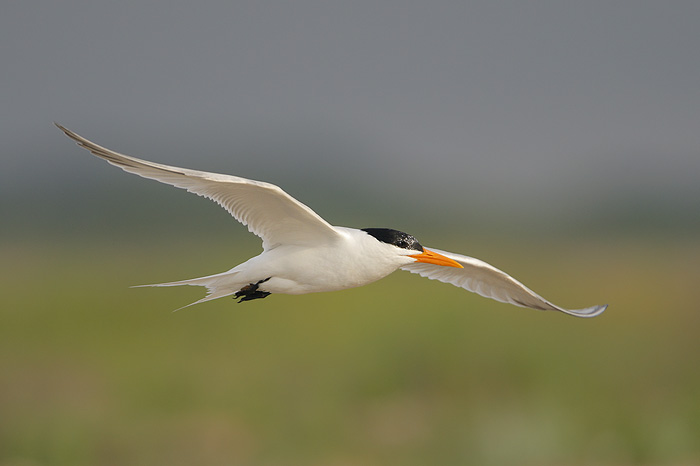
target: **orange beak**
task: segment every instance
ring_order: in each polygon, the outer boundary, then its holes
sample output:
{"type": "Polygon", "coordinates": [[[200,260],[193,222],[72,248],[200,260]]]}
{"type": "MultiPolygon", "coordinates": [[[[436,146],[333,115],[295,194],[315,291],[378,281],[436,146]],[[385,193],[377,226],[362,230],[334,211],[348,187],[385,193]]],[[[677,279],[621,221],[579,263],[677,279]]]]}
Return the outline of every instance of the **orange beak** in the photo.
{"type": "Polygon", "coordinates": [[[415,258],[417,262],[428,263],[443,266],[447,266],[459,268],[463,268],[463,266],[457,262],[442,255],[424,248],[423,253],[415,255],[409,255],[409,257],[415,258]]]}

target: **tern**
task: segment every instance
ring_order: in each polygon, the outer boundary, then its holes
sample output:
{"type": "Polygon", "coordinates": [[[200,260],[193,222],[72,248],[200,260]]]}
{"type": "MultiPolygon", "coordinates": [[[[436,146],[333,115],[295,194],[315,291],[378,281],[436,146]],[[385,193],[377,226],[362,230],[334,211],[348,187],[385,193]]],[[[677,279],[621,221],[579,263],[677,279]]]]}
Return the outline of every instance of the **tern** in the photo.
{"type": "Polygon", "coordinates": [[[290,295],[339,290],[362,286],[380,279],[399,269],[460,287],[488,298],[526,308],[557,311],[580,317],[594,317],[606,310],[607,304],[572,310],[560,307],[543,298],[506,273],[478,259],[423,246],[412,235],[390,228],[371,228],[357,229],[331,225],[309,208],[273,184],[240,177],[181,168],[147,161],[115,152],[94,143],[56,123],[57,127],[80,146],[124,171],[180,188],[212,200],[224,208],[237,220],[262,239],[263,253],[225,272],[198,278],[143,286],[169,286],[192,285],[205,287],[208,292],[205,297],[184,307],[232,295],[241,302],[263,298],[275,293],[290,295]]]}

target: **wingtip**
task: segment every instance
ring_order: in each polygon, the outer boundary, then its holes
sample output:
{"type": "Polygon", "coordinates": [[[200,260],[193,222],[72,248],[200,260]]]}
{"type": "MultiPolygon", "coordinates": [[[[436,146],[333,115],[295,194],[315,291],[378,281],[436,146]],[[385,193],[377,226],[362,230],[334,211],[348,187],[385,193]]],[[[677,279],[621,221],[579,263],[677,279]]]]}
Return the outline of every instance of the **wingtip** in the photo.
{"type": "Polygon", "coordinates": [[[595,317],[603,313],[607,309],[608,305],[604,304],[605,305],[601,305],[593,306],[588,308],[576,310],[565,311],[567,314],[578,317],[588,318],[595,317]]]}
{"type": "Polygon", "coordinates": [[[66,135],[74,139],[74,133],[65,127],[58,123],[58,122],[55,121],[52,123],[66,135]]]}

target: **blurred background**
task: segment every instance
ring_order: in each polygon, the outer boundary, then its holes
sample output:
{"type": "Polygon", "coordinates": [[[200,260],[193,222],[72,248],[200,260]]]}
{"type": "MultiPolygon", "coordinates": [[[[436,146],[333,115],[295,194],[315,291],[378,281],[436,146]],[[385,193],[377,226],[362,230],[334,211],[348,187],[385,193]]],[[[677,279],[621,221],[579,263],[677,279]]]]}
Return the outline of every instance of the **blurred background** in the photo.
{"type": "Polygon", "coordinates": [[[632,465],[688,465],[700,463],[700,324],[698,280],[700,273],[700,2],[690,1],[647,2],[461,1],[122,1],[5,2],[0,9],[0,140],[3,148],[0,176],[0,465],[189,464],[226,465],[632,465]],[[401,272],[369,287],[321,295],[277,296],[240,305],[226,298],[174,313],[170,312],[204,295],[201,289],[129,289],[130,285],[184,279],[222,271],[260,252],[260,241],[210,201],[121,172],[81,150],[52,125],[53,120],[111,149],[153,161],[274,182],[334,224],[356,227],[391,227],[413,233],[423,244],[474,256],[500,267],[556,303],[570,308],[610,303],[606,314],[590,321],[513,307],[401,272]]]}

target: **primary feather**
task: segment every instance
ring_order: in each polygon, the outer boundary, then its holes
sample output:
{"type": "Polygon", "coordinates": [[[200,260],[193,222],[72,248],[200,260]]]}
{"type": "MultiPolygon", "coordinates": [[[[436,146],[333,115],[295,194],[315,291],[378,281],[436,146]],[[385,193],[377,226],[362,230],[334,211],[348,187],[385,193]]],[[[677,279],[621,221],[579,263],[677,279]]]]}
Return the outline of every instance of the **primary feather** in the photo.
{"type": "Polygon", "coordinates": [[[93,154],[103,159],[127,172],[174,186],[213,200],[224,208],[235,218],[263,240],[263,248],[267,249],[282,244],[291,244],[310,245],[322,240],[336,238],[337,234],[333,227],[305,205],[290,196],[276,185],[230,175],[218,174],[170,166],[147,161],[115,152],[94,143],[56,123],[59,129],[93,154]]]}
{"type": "Polygon", "coordinates": [[[571,310],[560,307],[543,298],[509,275],[493,266],[485,262],[475,258],[431,248],[428,248],[461,264],[463,268],[443,267],[437,265],[417,262],[401,267],[401,269],[429,278],[454,285],[488,298],[522,307],[544,310],[554,310],[580,317],[594,317],[605,311],[607,305],[597,306],[575,310],[571,310]]]}

